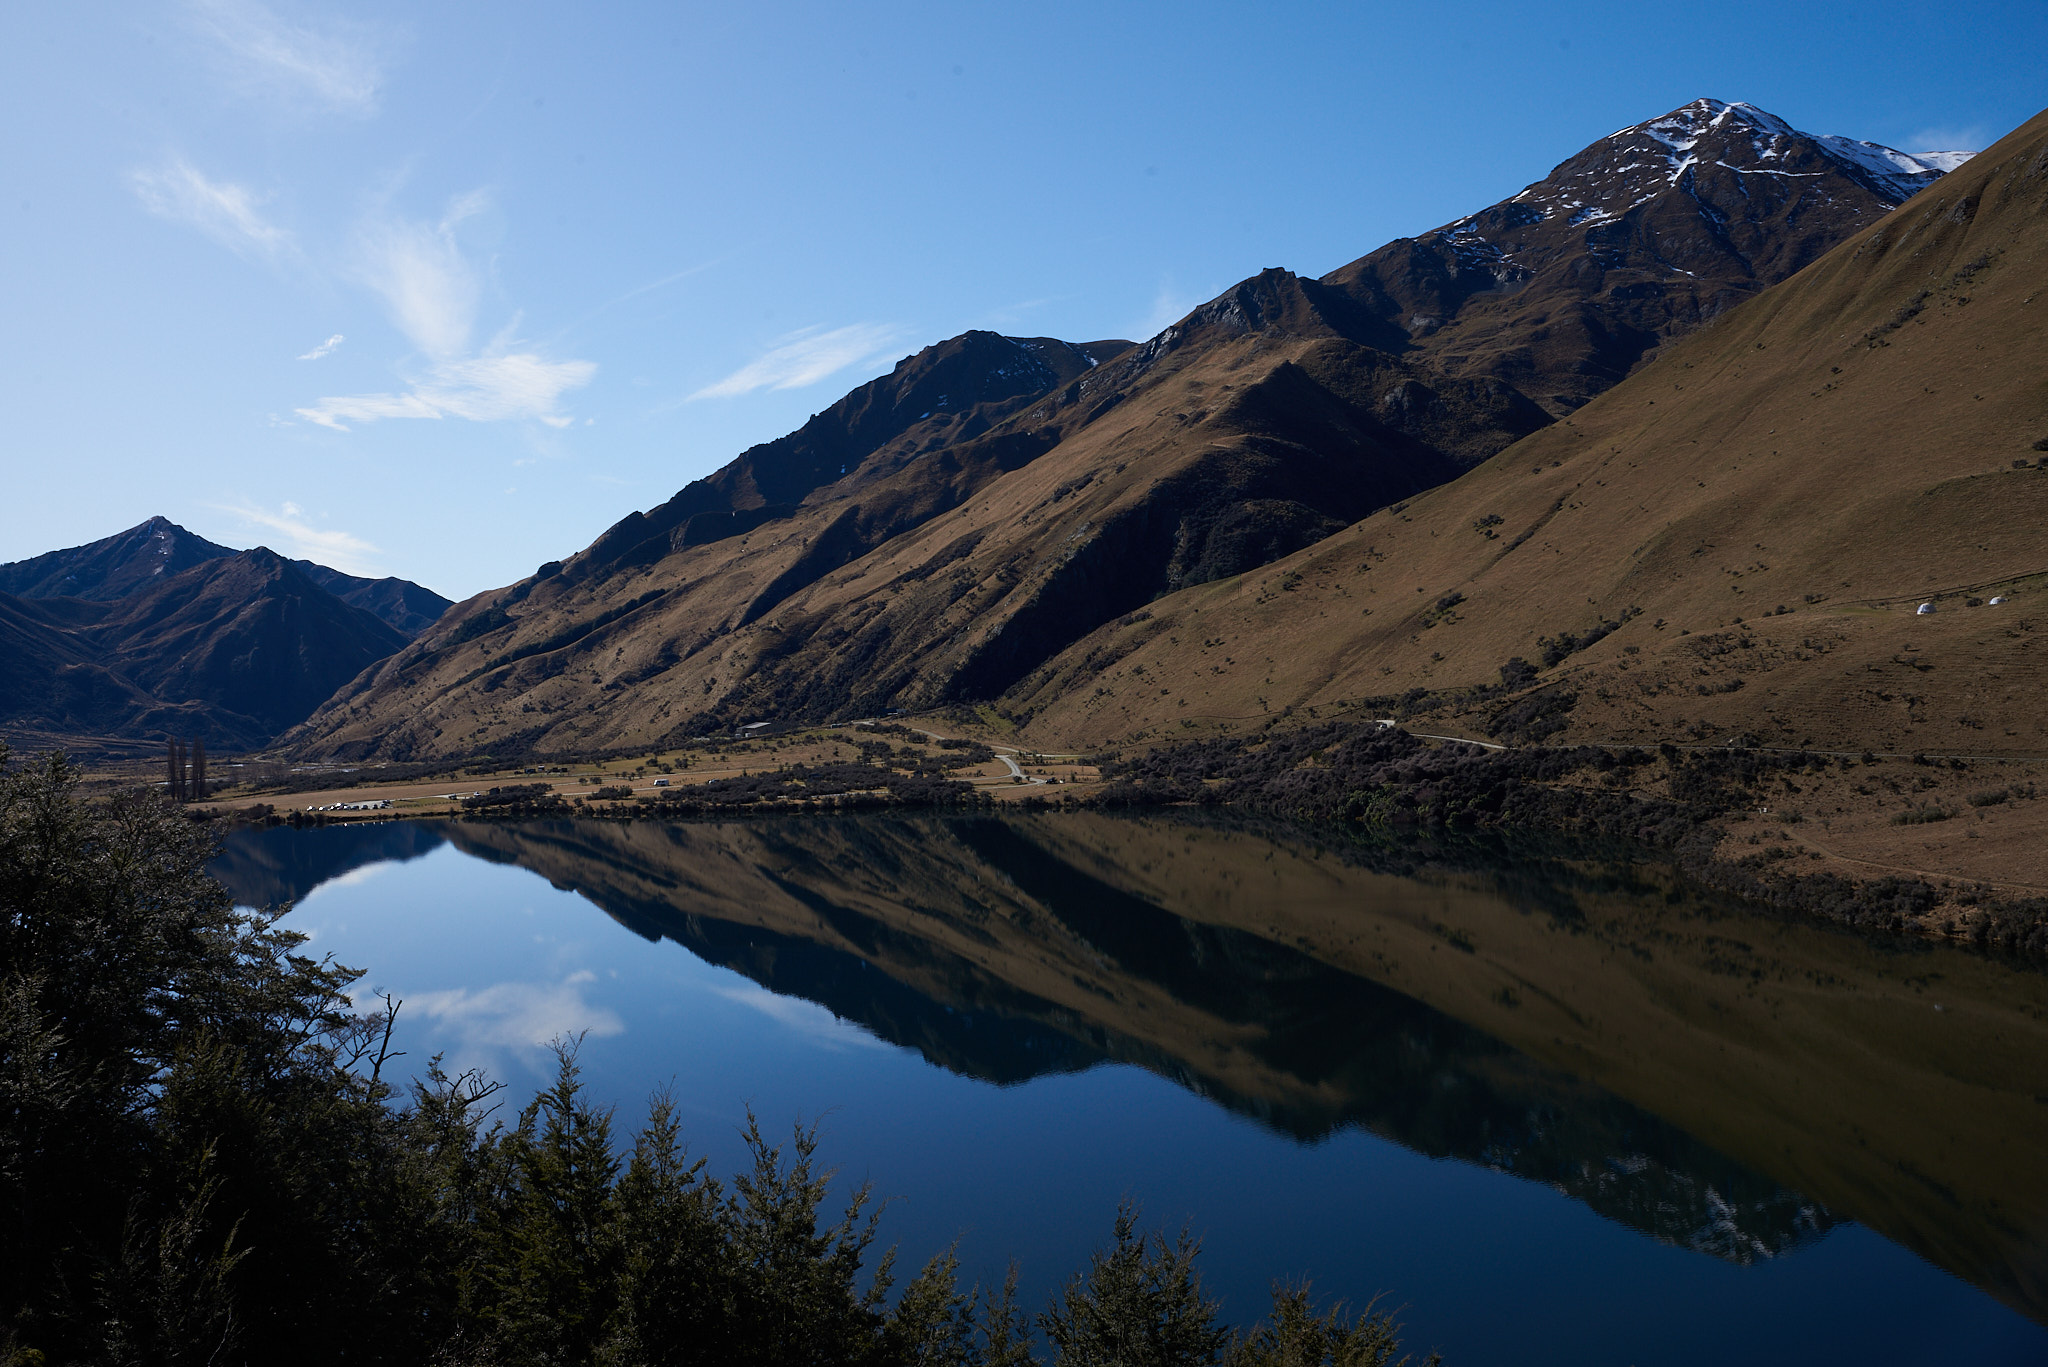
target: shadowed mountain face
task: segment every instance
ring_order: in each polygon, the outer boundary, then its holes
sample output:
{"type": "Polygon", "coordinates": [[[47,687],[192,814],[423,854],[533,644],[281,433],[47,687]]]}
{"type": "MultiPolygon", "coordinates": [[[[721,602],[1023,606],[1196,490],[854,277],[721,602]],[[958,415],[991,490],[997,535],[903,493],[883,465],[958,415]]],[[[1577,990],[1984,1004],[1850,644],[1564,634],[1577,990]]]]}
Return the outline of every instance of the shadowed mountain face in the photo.
{"type": "Polygon", "coordinates": [[[453,602],[416,583],[394,577],[368,579],[349,575],[310,561],[296,560],[289,562],[305,576],[347,604],[370,613],[410,642],[438,620],[453,602]]]}
{"type": "Polygon", "coordinates": [[[158,517],[111,538],[0,567],[0,726],[38,743],[73,744],[180,736],[233,747],[259,746],[298,722],[360,670],[404,645],[440,617],[450,602],[419,585],[398,578],[362,579],[309,561],[286,560],[265,548],[236,553],[158,517]]]}
{"type": "Polygon", "coordinates": [[[35,599],[62,597],[109,603],[147,589],[204,561],[232,556],[237,552],[203,539],[161,517],[152,517],[135,528],[83,546],[50,552],[26,560],[0,565],[0,593],[35,599]]]}
{"type": "Polygon", "coordinates": [[[302,719],[344,682],[405,644],[402,636],[370,613],[346,604],[271,551],[261,550],[208,558],[124,597],[100,603],[71,598],[35,600],[0,594],[0,639],[7,657],[0,726],[44,735],[178,736],[202,738],[219,749],[257,747],[302,719]]]}
{"type": "Polygon", "coordinates": [[[1659,871],[1538,843],[1314,844],[1282,828],[1069,814],[1029,818],[797,819],[726,823],[475,823],[236,833],[217,868],[244,901],[278,901],[360,862],[410,857],[429,828],[473,856],[524,868],[584,897],[647,940],[670,939],[779,993],[808,998],[947,1069],[1001,1085],[1114,1060],[1141,1066],[1281,1133],[1310,1143],[1342,1127],[1363,1127],[1427,1154],[1483,1164],[1546,1183],[1651,1236],[1740,1262],[1784,1252],[1841,1218],[1855,1218],[2038,1318],[2048,1318],[2048,1184],[2038,1162],[2039,1095],[2048,1094],[2042,976],[1954,949],[1883,944],[1758,916],[1702,895],[1659,871]]]}
{"type": "Polygon", "coordinates": [[[472,752],[630,747],[759,717],[827,717],[1001,696],[1095,628],[1139,614],[1160,595],[1232,579],[1317,542],[1374,511],[1449,481],[1621,379],[1664,342],[1788,274],[1888,211],[1941,169],[1872,146],[1803,135],[1758,110],[1705,101],[1599,142],[1515,199],[1314,280],[1271,269],[1238,285],[1140,347],[966,334],[918,353],[781,440],[760,447],[523,583],[479,597],[344,692],[293,738],[309,754],[414,758],[472,752]]]}
{"type": "MultiPolygon", "coordinates": [[[[153,517],[136,527],[99,541],[0,566],[0,592],[30,599],[74,598],[90,602],[115,602],[150,590],[163,581],[208,560],[230,558],[239,553],[201,538],[164,518],[153,517]]],[[[353,607],[363,608],[410,640],[434,622],[452,603],[420,585],[396,578],[363,579],[302,559],[290,563],[308,578],[353,607]]]]}

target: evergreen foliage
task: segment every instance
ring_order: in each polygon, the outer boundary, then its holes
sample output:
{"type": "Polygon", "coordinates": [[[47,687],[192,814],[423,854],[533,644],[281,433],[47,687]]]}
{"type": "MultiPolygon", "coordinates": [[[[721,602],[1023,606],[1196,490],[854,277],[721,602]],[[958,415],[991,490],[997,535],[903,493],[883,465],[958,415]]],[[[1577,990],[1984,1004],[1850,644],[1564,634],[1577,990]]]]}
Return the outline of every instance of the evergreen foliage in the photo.
{"type": "Polygon", "coordinates": [[[1217,1324],[1217,1305],[1203,1295],[1195,1264],[1198,1247],[1185,1230],[1170,1244],[1163,1236],[1139,1234],[1135,1209],[1127,1203],[1117,1214],[1112,1247],[1094,1255],[1087,1270],[1071,1278],[1059,1300],[1039,1319],[1059,1367],[1168,1367],[1217,1363],[1231,1336],[1217,1324]]]}
{"type": "MultiPolygon", "coordinates": [[[[203,869],[214,848],[206,830],[157,793],[88,804],[62,758],[14,767],[0,745],[0,1363],[235,1367],[239,1364],[588,1364],[592,1367],[1042,1367],[1011,1273],[1001,1290],[962,1289],[951,1250],[931,1260],[895,1294],[893,1252],[873,1259],[877,1210],[864,1187],[834,1217],[813,1129],[776,1146],[749,1116],[747,1169],[721,1184],[684,1147],[673,1098],[658,1092],[629,1148],[581,1087],[573,1044],[561,1045],[555,1081],[514,1117],[500,1118],[501,1086],[476,1073],[446,1074],[437,1058],[403,1091],[385,1077],[398,1003],[364,1016],[344,994],[359,973],[307,955],[276,913],[241,911],[203,869]]],[[[1395,1340],[1386,1318],[1317,1317],[1304,1288],[1276,1289],[1274,1320],[1237,1340],[1201,1291],[1193,1242],[1141,1235],[1129,1207],[1118,1213],[1113,1241],[1039,1318],[1056,1367],[1384,1367],[1395,1340]]]]}

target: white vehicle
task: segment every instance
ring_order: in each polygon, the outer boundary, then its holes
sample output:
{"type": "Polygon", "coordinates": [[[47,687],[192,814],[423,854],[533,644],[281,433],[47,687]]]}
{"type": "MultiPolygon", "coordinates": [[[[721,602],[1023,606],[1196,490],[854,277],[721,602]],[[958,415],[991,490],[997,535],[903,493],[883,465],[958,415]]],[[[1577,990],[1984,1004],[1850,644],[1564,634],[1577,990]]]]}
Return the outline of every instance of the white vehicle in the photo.
{"type": "Polygon", "coordinates": [[[1922,603],[1917,610],[1916,615],[1930,615],[1935,613],[1936,607],[1932,601],[1922,603]]]}

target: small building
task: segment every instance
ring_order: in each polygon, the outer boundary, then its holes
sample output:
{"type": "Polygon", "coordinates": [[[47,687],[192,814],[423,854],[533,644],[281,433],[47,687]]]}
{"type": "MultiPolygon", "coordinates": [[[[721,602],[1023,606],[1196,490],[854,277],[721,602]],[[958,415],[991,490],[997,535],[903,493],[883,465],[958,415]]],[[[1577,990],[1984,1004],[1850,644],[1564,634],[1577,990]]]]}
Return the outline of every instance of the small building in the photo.
{"type": "Polygon", "coordinates": [[[1920,604],[1915,615],[1930,615],[1936,612],[1936,607],[1934,602],[1931,601],[1920,604]]]}

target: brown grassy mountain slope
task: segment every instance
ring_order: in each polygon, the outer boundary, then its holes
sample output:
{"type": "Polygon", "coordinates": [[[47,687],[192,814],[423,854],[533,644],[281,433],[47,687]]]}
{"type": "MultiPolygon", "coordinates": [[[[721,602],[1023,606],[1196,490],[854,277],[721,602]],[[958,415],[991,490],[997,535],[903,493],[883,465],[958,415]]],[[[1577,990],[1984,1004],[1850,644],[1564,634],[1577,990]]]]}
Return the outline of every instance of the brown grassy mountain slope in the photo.
{"type": "MultiPolygon", "coordinates": [[[[970,414],[968,438],[927,437],[918,421],[783,516],[706,543],[695,532],[707,516],[738,521],[759,509],[687,511],[702,496],[687,489],[668,509],[626,520],[587,550],[515,587],[471,600],[408,650],[357,680],[307,725],[298,742],[317,753],[419,755],[497,748],[581,749],[631,745],[755,714],[873,709],[967,692],[991,695],[1089,628],[1172,588],[1261,564],[1450,476],[1458,466],[1427,438],[1375,418],[1372,405],[1390,386],[1432,397],[1401,420],[1425,435],[1451,410],[1450,436],[1499,446],[1543,417],[1497,381],[1457,386],[1439,397],[1405,363],[1345,338],[1318,309],[1328,292],[1283,272],[1268,272],[1152,342],[1065,381],[1009,415],[970,414]]],[[[875,386],[906,387],[946,344],[912,358],[875,386]]],[[[965,340],[990,353],[1027,343],[973,333],[965,340]]]]}
{"type": "MultiPolygon", "coordinates": [[[[1661,355],[1620,386],[1454,482],[1249,576],[1183,591],[1090,636],[1015,688],[1008,699],[1048,746],[1163,733],[1404,692],[1498,683],[1504,661],[1564,656],[1541,675],[1570,736],[1646,740],[1751,736],[1765,743],[2036,754],[2048,751],[2042,642],[2048,635],[2048,470],[2036,444],[2048,438],[2048,381],[2041,370],[2048,277],[2048,114],[2036,118],[1876,227],[1661,355]],[[1623,625],[1590,644],[1584,636],[1604,622],[1623,625]]],[[[1505,702],[1468,709],[1467,725],[1513,733],[1505,702]]]]}
{"type": "Polygon", "coordinates": [[[1127,341],[1106,341],[1077,346],[1051,338],[1009,338],[977,330],[938,344],[906,359],[888,376],[861,386],[787,436],[759,445],[646,514],[630,513],[576,559],[574,578],[585,579],[618,566],[649,562],[676,550],[738,537],[770,521],[788,518],[819,491],[851,478],[851,486],[864,489],[923,454],[972,443],[1037,397],[1072,382],[1131,347],[1127,341]]]}
{"type": "Polygon", "coordinates": [[[1491,320],[1486,363],[1473,359],[1445,317],[1416,315],[1422,256],[1477,252],[1478,227],[1409,244],[1318,282],[1272,269],[1237,286],[1141,347],[1106,349],[973,332],[917,354],[783,439],[758,448],[649,513],[629,515],[583,553],[463,606],[409,650],[356,680],[291,739],[310,753],[404,757],[534,749],[557,752],[635,746],[759,717],[836,716],[1000,695],[1082,635],[1173,590],[1245,573],[1454,475],[1551,420],[1544,407],[1496,371],[1513,374],[1565,409],[1625,370],[1651,345],[1883,213],[1918,182],[1859,178],[1817,143],[1741,106],[1698,107],[1603,141],[1527,192],[1548,208],[1501,206],[1487,212],[1524,236],[1485,247],[1493,264],[1429,307],[1491,320]],[[1711,172],[1636,165],[1642,141],[1711,151],[1711,172]],[[1638,240],[1654,241],[1663,258],[1645,260],[1638,240]]]}

